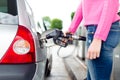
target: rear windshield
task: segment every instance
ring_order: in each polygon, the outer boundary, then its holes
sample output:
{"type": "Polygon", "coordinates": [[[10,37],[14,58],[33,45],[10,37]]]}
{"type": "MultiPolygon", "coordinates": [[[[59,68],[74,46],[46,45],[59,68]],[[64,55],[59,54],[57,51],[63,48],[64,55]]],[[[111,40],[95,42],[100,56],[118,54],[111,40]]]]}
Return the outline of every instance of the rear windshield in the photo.
{"type": "Polygon", "coordinates": [[[17,9],[17,5],[16,0],[0,0],[0,24],[18,24],[18,18],[17,9]]]}

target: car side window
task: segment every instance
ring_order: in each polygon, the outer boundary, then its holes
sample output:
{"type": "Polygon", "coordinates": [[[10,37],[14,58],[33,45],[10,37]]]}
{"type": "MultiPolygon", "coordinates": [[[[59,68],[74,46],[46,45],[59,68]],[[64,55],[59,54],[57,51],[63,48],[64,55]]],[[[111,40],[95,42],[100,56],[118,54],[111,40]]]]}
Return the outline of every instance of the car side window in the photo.
{"type": "Polygon", "coordinates": [[[0,0],[0,12],[11,14],[11,15],[16,16],[17,14],[17,7],[16,0],[0,0]]]}
{"type": "Polygon", "coordinates": [[[18,24],[18,20],[17,11],[17,5],[16,0],[0,0],[0,24],[18,24]]]}
{"type": "Polygon", "coordinates": [[[8,11],[7,4],[7,0],[0,0],[0,12],[8,13],[6,12],[8,11]]]}

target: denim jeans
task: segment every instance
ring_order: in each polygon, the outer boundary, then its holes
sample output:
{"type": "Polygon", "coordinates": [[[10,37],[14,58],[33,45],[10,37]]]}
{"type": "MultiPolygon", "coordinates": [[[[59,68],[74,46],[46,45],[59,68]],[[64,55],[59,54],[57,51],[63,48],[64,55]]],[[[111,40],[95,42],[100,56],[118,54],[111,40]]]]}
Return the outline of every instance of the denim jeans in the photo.
{"type": "MultiPolygon", "coordinates": [[[[117,21],[112,24],[112,25],[106,41],[102,41],[102,45],[100,55],[100,57],[96,59],[90,60],[89,59],[85,61],[87,61],[87,68],[88,66],[87,75],[87,80],[110,80],[111,72],[112,72],[113,56],[113,51],[115,47],[116,47],[120,40],[120,26],[119,21],[117,21]]],[[[88,25],[87,28],[87,46],[88,48],[91,43],[93,39],[93,37],[97,27],[95,26],[97,25],[88,25]]],[[[103,34],[104,36],[104,33],[103,34]]]]}

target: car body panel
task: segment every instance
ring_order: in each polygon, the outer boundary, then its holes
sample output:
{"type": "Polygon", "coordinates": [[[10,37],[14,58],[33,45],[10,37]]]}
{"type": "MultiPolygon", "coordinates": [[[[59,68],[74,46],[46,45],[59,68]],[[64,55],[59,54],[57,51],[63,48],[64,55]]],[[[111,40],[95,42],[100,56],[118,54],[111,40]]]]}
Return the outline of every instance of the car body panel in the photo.
{"type": "Polygon", "coordinates": [[[1,70],[0,75],[0,79],[3,80],[32,80],[33,77],[36,69],[36,64],[21,64],[17,65],[19,64],[11,65],[1,64],[0,67],[0,72],[1,70]]]}
{"type": "Polygon", "coordinates": [[[14,25],[4,25],[0,24],[0,39],[1,37],[0,42],[0,61],[1,59],[4,55],[7,50],[11,44],[12,40],[13,41],[17,31],[18,26],[14,25]]]}

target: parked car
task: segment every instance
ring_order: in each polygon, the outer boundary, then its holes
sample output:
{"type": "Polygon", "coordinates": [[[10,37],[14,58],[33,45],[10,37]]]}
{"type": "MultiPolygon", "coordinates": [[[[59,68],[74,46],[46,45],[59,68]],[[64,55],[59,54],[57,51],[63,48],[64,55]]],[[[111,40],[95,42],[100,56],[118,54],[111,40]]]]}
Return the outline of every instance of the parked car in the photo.
{"type": "Polygon", "coordinates": [[[36,29],[36,28],[33,17],[33,13],[29,5],[26,0],[0,0],[0,38],[1,36],[0,43],[0,80],[44,80],[45,76],[47,76],[50,74],[52,63],[52,55],[48,53],[47,48],[45,45],[45,43],[39,38],[41,34],[36,29]]]}

